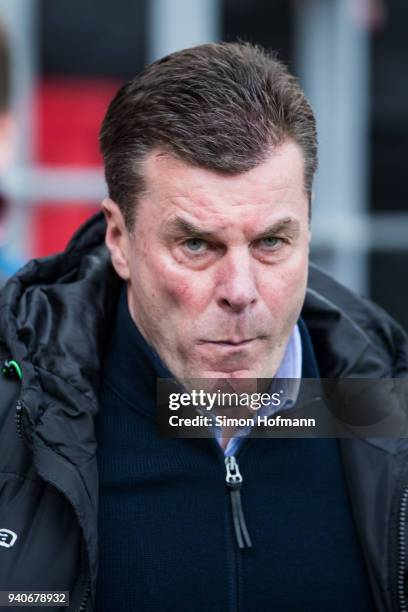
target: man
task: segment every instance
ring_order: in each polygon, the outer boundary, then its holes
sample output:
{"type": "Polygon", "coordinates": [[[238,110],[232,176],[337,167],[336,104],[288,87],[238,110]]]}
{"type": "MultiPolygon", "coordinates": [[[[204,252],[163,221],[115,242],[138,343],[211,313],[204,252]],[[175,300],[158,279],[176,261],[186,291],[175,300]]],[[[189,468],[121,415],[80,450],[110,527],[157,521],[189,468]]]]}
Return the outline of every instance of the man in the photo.
{"type": "Polygon", "coordinates": [[[297,83],[282,64],[257,47],[240,44],[211,44],[181,51],[156,62],[119,90],[108,110],[100,135],[110,197],[102,203],[104,215],[92,219],[77,233],[63,254],[29,263],[3,290],[0,303],[1,352],[4,363],[1,385],[0,528],[6,529],[1,555],[0,589],[70,590],[70,610],[315,610],[405,610],[407,443],[391,439],[240,439],[223,435],[221,439],[163,439],[156,434],[156,379],[161,378],[285,378],[403,377],[408,375],[407,339],[400,327],[375,305],[360,298],[308,264],[310,199],[317,158],[315,121],[309,105],[297,83]],[[230,479],[241,484],[241,498],[229,494],[230,479]]]}

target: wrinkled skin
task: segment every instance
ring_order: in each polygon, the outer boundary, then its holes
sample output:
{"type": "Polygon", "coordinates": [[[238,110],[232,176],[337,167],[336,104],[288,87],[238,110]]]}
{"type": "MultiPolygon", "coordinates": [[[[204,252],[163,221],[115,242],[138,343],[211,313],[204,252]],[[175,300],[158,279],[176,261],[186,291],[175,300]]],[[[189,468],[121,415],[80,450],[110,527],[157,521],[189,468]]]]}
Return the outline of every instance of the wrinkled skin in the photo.
{"type": "Polygon", "coordinates": [[[108,198],[103,204],[108,226],[106,240],[116,272],[127,282],[130,314],[144,337],[154,348],[174,375],[179,378],[269,378],[274,375],[283,356],[289,337],[301,311],[306,289],[310,235],[308,215],[308,198],[304,188],[304,164],[301,151],[295,143],[287,140],[269,156],[265,162],[247,172],[232,176],[191,166],[158,149],[153,150],[146,156],[144,167],[146,190],[137,203],[137,216],[134,229],[129,234],[118,206],[108,198]]]}

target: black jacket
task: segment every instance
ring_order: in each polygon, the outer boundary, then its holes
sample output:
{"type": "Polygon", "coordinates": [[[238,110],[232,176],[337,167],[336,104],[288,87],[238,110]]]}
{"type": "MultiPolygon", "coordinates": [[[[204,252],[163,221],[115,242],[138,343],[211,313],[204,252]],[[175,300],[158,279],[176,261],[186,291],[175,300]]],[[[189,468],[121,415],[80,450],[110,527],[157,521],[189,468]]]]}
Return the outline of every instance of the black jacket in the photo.
{"type": "MultiPolygon", "coordinates": [[[[64,253],[41,260],[33,260],[11,279],[0,294],[0,357],[2,361],[13,359],[22,367],[22,381],[11,367],[0,379],[0,530],[9,529],[18,536],[13,547],[0,546],[0,590],[69,590],[71,594],[70,610],[93,610],[98,561],[97,548],[98,487],[94,419],[98,409],[98,392],[101,361],[120,287],[104,243],[105,224],[101,215],[97,215],[78,231],[64,253]]],[[[407,561],[408,442],[404,439],[344,439],[339,442],[355,520],[366,559],[371,585],[378,610],[408,610],[407,561]]],[[[311,334],[322,377],[358,377],[371,378],[408,377],[408,341],[402,329],[380,308],[350,292],[311,265],[307,294],[302,314],[311,334]]]]}

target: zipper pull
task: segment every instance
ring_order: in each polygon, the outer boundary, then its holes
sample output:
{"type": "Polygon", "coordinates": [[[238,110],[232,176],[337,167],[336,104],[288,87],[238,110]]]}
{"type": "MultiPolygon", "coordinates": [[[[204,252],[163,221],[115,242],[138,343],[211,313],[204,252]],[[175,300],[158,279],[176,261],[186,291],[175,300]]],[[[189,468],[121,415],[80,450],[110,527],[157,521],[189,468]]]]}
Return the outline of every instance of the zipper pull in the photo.
{"type": "Polygon", "coordinates": [[[253,547],[247,528],[242,507],[240,489],[243,482],[243,478],[239,470],[239,467],[234,455],[225,457],[226,475],[226,480],[227,486],[230,490],[230,495],[233,521],[237,542],[240,549],[253,547]]]}
{"type": "Polygon", "coordinates": [[[21,381],[23,377],[22,370],[19,364],[16,360],[11,359],[4,361],[2,368],[2,372],[5,377],[9,378],[18,377],[21,381]]]}

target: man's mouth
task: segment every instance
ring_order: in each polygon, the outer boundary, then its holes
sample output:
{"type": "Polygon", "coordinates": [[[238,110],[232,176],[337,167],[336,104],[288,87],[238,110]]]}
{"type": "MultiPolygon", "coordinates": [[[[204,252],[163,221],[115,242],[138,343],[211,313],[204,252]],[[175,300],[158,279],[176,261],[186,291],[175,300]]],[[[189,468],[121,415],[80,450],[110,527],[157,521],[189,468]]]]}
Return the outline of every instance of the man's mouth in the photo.
{"type": "Polygon", "coordinates": [[[211,344],[215,346],[226,347],[233,347],[238,348],[243,347],[248,345],[256,340],[256,338],[249,338],[245,339],[231,338],[233,339],[213,340],[208,340],[201,342],[211,344]]]}

